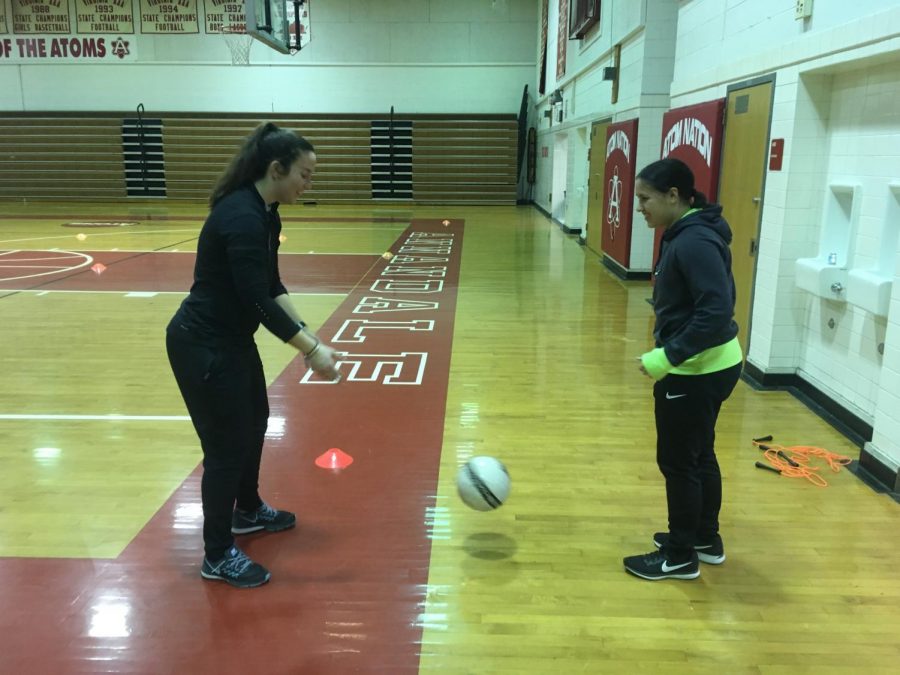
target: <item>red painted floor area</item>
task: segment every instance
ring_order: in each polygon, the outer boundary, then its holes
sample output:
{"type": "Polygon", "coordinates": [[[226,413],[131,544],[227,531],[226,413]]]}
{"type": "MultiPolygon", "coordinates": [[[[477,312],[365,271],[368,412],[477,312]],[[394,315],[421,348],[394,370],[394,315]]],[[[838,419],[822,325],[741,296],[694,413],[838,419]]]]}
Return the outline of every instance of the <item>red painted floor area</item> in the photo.
{"type": "MultiPolygon", "coordinates": [[[[192,282],[195,256],[193,252],[127,252],[93,251],[64,252],[23,250],[0,255],[0,290],[58,290],[144,292],[187,292],[192,282]],[[99,273],[92,268],[99,263],[105,268],[99,273]]],[[[380,258],[375,255],[280,254],[279,267],[283,281],[290,292],[348,293],[380,258]]]]}
{"type": "MultiPolygon", "coordinates": [[[[58,214],[34,214],[0,215],[0,220],[15,221],[40,220],[59,220],[62,227],[107,229],[152,224],[156,222],[204,222],[207,215],[133,213],[126,215],[95,214],[87,215],[79,215],[67,214],[64,218],[58,214]]],[[[409,218],[394,216],[372,217],[333,217],[293,216],[281,214],[281,222],[336,223],[409,223],[409,218]]]]}
{"type": "Polygon", "coordinates": [[[396,256],[390,263],[380,259],[319,332],[344,352],[341,384],[307,382],[302,361],[293,361],[270,388],[272,416],[261,481],[263,498],[298,513],[297,529],[240,539],[247,553],[272,569],[273,581],[258,589],[240,590],[200,579],[199,469],[193,473],[115,561],[0,559],[0,673],[264,673],[326,675],[333,673],[413,673],[418,669],[421,626],[431,546],[427,510],[435,504],[463,232],[461,223],[416,220],[392,248],[396,256]],[[316,456],[335,446],[354,457],[353,465],[337,473],[314,466],[316,456]]]}

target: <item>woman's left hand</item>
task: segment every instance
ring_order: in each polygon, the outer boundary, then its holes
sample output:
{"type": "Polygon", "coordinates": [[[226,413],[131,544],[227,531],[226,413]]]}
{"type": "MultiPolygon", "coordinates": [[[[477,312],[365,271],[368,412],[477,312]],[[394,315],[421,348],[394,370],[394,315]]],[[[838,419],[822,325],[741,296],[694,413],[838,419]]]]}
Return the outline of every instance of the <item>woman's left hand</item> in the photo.
{"type": "Polygon", "coordinates": [[[305,356],[305,363],[315,372],[322,377],[332,382],[339,382],[341,378],[340,374],[337,368],[336,352],[332,347],[320,342],[314,349],[311,355],[305,356]]]}
{"type": "Polygon", "coordinates": [[[636,357],[637,362],[638,360],[639,368],[640,372],[647,377],[653,379],[652,377],[645,368],[642,361],[641,357],[636,357]]]}

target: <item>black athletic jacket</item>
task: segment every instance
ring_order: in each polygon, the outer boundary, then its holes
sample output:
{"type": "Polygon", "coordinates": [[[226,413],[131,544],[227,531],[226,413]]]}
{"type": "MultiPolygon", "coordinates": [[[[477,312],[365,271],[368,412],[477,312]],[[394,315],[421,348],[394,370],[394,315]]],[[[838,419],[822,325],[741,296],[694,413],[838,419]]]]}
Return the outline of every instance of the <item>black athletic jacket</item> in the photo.
{"type": "Polygon", "coordinates": [[[286,343],[299,331],[299,325],[272,299],[287,292],[280,279],[277,256],[281,223],[275,202],[268,211],[265,202],[252,184],[223,197],[211,211],[200,233],[192,288],[170,323],[168,330],[186,339],[243,342],[250,342],[260,323],[286,343]]]}
{"type": "Polygon", "coordinates": [[[664,347],[666,358],[676,367],[687,359],[708,349],[729,342],[737,335],[738,327],[733,317],[736,293],[731,268],[731,255],[729,247],[732,237],[728,224],[721,216],[721,206],[712,205],[681,218],[667,229],[662,239],[659,257],[656,265],[653,298],[656,317],[654,336],[657,347],[664,347]]]}

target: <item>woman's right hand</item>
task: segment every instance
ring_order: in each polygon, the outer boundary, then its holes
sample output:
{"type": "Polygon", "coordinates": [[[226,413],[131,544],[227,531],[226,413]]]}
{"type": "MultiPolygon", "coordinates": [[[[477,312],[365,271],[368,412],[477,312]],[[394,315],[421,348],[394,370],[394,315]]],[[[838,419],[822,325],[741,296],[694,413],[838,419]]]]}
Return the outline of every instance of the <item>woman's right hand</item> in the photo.
{"type": "Polygon", "coordinates": [[[317,374],[326,379],[334,382],[340,380],[340,374],[337,368],[336,352],[332,347],[320,342],[310,356],[305,356],[305,363],[309,367],[317,374]]]}

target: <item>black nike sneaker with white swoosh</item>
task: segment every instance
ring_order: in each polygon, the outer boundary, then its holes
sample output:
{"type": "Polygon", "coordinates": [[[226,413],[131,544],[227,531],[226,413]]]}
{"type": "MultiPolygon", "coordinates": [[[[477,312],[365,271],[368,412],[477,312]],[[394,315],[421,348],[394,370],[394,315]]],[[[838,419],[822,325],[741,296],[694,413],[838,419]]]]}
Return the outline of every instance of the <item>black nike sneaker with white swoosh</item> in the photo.
{"type": "Polygon", "coordinates": [[[296,523],[296,515],[290,512],[276,509],[263,502],[256,511],[248,512],[237,509],[233,512],[232,527],[232,533],[238,535],[246,534],[263,530],[270,532],[277,532],[294,527],[296,523]]]}
{"type": "MultiPolygon", "coordinates": [[[[715,538],[707,542],[698,542],[694,544],[694,549],[697,553],[700,561],[707,564],[718,565],[724,563],[725,558],[724,546],[721,537],[717,535],[715,538]]],[[[653,537],[653,543],[659,549],[663,548],[667,543],[669,539],[669,532],[656,532],[653,537]]]]}
{"type": "Polygon", "coordinates": [[[695,551],[688,561],[677,562],[668,560],[662,552],[657,551],[647,554],[627,557],[623,559],[624,566],[627,572],[647,580],[659,580],[668,578],[689,580],[698,578],[700,574],[699,567],[699,559],[695,551]]]}

